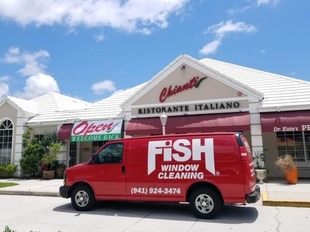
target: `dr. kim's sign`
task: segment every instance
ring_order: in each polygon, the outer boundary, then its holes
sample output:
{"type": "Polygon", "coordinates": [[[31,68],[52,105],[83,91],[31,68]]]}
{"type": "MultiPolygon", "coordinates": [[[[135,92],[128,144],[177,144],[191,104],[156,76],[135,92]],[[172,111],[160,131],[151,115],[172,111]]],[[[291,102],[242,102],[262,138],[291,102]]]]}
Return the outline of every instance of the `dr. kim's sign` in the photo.
{"type": "Polygon", "coordinates": [[[119,139],[121,138],[122,131],[122,125],[123,121],[122,119],[118,119],[117,120],[113,120],[91,121],[86,121],[88,120],[83,121],[75,122],[71,132],[71,142],[95,141],[105,141],[119,139]]]}

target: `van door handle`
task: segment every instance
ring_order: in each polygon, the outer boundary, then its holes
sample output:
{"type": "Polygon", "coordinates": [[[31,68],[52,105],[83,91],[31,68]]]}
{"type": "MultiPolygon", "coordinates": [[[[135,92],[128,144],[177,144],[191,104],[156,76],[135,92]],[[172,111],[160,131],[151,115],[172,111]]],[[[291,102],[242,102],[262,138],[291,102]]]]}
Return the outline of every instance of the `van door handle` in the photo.
{"type": "Polygon", "coordinates": [[[122,169],[122,173],[125,174],[125,166],[123,164],[122,169]]]}

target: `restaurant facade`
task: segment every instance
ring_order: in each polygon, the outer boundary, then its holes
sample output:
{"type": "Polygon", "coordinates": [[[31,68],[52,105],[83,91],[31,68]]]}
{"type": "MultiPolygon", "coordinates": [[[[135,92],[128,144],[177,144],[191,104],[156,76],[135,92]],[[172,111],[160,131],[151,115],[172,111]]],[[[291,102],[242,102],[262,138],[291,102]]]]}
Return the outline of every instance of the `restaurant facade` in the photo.
{"type": "MultiPolygon", "coordinates": [[[[198,60],[186,55],[181,55],[169,64],[161,71],[147,82],[92,104],[78,101],[75,107],[68,110],[64,104],[55,110],[36,112],[30,108],[31,103],[35,109],[35,102],[40,109],[40,99],[25,101],[9,97],[0,102],[0,163],[7,162],[18,164],[22,152],[21,141],[21,136],[29,126],[33,127],[35,135],[43,134],[49,131],[54,131],[63,143],[61,159],[69,166],[87,161],[95,151],[107,141],[125,137],[132,137],[149,135],[209,132],[223,132],[228,131],[244,133],[247,138],[254,153],[264,152],[266,156],[265,167],[269,170],[268,177],[282,177],[283,175],[274,164],[277,156],[290,153],[294,158],[299,169],[299,177],[310,177],[310,83],[305,81],[215,60],[209,59],[198,60]],[[167,118],[167,122],[163,127],[160,118],[164,114],[167,118]],[[8,151],[3,148],[12,146],[8,151]],[[6,138],[9,133],[11,140],[6,138]]],[[[15,175],[22,175],[20,171],[15,175]]],[[[56,95],[61,98],[68,97],[56,95]]]]}

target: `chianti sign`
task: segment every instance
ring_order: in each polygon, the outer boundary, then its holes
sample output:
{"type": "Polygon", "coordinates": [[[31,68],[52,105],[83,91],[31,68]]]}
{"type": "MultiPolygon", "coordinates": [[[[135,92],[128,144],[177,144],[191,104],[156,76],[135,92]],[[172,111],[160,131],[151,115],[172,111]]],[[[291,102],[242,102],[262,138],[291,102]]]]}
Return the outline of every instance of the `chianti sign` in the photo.
{"type": "Polygon", "coordinates": [[[171,84],[168,88],[166,87],[162,90],[159,97],[159,101],[162,102],[166,101],[166,99],[172,96],[182,92],[194,88],[192,87],[198,88],[203,80],[204,80],[208,77],[203,77],[201,78],[197,76],[198,77],[193,77],[190,81],[182,85],[175,85],[173,88],[171,84]]]}
{"type": "Polygon", "coordinates": [[[122,120],[114,120],[92,121],[88,121],[84,120],[86,121],[75,122],[75,123],[72,129],[71,136],[71,140],[72,142],[93,141],[105,141],[109,140],[120,139],[121,137],[122,120]]]}

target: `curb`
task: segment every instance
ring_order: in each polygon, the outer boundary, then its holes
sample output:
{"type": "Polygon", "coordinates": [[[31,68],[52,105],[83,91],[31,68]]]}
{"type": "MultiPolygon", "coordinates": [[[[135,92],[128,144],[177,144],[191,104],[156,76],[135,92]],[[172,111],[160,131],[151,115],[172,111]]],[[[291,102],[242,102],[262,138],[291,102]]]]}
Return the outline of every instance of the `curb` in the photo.
{"type": "Polygon", "coordinates": [[[291,207],[301,207],[310,208],[310,201],[304,201],[286,200],[270,200],[268,196],[268,193],[264,191],[262,194],[262,205],[265,206],[274,206],[291,207]]]}
{"type": "Polygon", "coordinates": [[[38,196],[55,197],[60,197],[59,193],[51,192],[42,192],[26,191],[16,191],[10,190],[6,190],[4,191],[0,191],[0,195],[15,195],[32,196],[38,196]]]}

